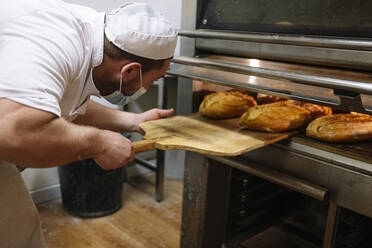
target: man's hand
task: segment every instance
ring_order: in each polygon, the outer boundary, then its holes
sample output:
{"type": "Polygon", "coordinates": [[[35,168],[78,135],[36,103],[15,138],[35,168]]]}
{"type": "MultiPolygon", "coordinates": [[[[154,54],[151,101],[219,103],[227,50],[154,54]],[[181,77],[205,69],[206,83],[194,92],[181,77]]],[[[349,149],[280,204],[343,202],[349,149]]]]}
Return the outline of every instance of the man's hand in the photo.
{"type": "Polygon", "coordinates": [[[135,120],[134,130],[133,131],[143,134],[143,130],[140,129],[139,125],[144,122],[154,120],[161,119],[159,118],[171,116],[174,112],[174,109],[159,109],[155,108],[140,114],[138,114],[135,120]]]}
{"type": "MultiPolygon", "coordinates": [[[[128,163],[133,161],[135,155],[133,146],[131,141],[127,139],[120,134],[116,132],[108,131],[104,131],[105,138],[103,140],[108,144],[104,144],[105,150],[93,159],[105,170],[110,170],[118,168],[123,166],[128,163]]],[[[143,133],[139,126],[141,123],[152,120],[156,120],[163,117],[167,117],[173,114],[175,110],[171,109],[166,110],[160,109],[152,109],[140,114],[132,114],[133,125],[133,129],[131,131],[143,133]]]]}
{"type": "Polygon", "coordinates": [[[105,170],[111,170],[119,168],[134,160],[135,155],[133,146],[131,141],[120,134],[115,132],[109,131],[103,131],[104,133],[103,142],[105,142],[103,152],[97,155],[94,159],[99,166],[105,170]]]}

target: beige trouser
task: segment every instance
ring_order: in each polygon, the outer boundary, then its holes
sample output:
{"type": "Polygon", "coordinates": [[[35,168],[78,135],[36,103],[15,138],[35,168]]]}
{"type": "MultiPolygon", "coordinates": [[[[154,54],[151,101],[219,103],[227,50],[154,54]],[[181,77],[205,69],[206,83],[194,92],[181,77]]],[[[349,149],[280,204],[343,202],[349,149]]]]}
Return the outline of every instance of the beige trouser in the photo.
{"type": "Polygon", "coordinates": [[[38,248],[45,247],[39,216],[35,206],[25,186],[18,169],[14,165],[1,161],[0,162],[0,248],[38,248]]]}

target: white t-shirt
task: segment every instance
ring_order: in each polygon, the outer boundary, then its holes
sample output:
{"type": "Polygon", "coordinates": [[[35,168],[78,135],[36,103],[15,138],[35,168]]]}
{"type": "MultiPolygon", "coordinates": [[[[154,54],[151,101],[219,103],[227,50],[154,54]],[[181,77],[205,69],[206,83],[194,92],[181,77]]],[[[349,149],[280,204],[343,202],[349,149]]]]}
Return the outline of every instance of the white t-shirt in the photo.
{"type": "Polygon", "coordinates": [[[65,3],[59,0],[12,0],[1,4],[0,11],[0,98],[6,98],[34,108],[50,112],[71,121],[76,115],[85,113],[86,106],[90,95],[100,96],[92,80],[92,68],[101,64],[103,57],[104,19],[104,13],[99,13],[89,8],[65,3]]]}

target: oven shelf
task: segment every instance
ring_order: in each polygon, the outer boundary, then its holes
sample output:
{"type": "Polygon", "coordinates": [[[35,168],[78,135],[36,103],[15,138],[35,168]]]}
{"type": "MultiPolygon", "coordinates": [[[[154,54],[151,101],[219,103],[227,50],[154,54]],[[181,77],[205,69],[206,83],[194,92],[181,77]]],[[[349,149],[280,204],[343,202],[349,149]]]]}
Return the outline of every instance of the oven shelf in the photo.
{"type": "Polygon", "coordinates": [[[203,55],[197,58],[185,57],[176,57],[167,74],[182,77],[243,89],[254,92],[259,92],[296,100],[299,100],[323,105],[327,105],[340,110],[372,113],[372,74],[370,73],[336,69],[331,69],[318,66],[303,65],[269,61],[224,56],[208,55],[203,55]]]}

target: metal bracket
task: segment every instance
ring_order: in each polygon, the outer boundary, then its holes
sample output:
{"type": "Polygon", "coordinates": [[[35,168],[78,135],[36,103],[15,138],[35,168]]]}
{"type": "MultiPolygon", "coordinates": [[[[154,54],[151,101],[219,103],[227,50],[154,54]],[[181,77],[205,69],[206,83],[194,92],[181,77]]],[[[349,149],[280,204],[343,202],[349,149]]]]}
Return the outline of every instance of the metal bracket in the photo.
{"type": "Polygon", "coordinates": [[[351,112],[367,113],[371,114],[369,113],[371,112],[365,109],[362,103],[361,95],[359,93],[348,91],[338,89],[334,89],[334,95],[338,96],[340,99],[340,104],[335,108],[342,110],[347,110],[351,112]]]}

